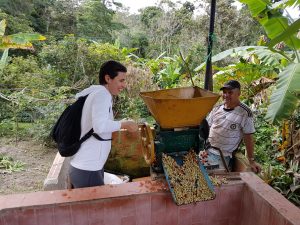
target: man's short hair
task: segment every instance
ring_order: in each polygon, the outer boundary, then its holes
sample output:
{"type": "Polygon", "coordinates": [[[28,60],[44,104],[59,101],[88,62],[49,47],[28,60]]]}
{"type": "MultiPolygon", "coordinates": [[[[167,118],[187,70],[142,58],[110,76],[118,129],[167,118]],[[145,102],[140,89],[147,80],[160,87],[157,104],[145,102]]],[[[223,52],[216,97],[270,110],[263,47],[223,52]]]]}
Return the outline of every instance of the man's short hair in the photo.
{"type": "Polygon", "coordinates": [[[220,89],[220,90],[227,89],[236,89],[236,88],[240,90],[241,88],[241,86],[239,82],[235,80],[230,80],[224,84],[220,89]]]}
{"type": "Polygon", "coordinates": [[[112,60],[110,60],[102,64],[99,73],[99,82],[102,86],[103,85],[107,83],[105,79],[105,75],[109,75],[110,78],[113,79],[118,75],[118,72],[127,72],[127,70],[125,66],[119,62],[112,60]]]}

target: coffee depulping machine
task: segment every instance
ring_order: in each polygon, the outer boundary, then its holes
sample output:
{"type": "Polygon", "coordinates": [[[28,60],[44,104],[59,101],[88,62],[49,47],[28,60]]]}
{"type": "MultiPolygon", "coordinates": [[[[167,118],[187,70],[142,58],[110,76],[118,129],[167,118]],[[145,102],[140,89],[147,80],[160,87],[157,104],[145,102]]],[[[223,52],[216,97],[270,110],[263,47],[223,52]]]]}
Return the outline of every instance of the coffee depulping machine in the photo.
{"type": "Polygon", "coordinates": [[[163,153],[170,154],[186,152],[192,149],[198,154],[204,147],[208,132],[207,122],[203,120],[213,107],[218,100],[220,96],[212,92],[196,87],[185,87],[183,88],[178,88],[155,91],[147,92],[141,92],[140,95],[147,106],[151,114],[156,121],[153,131],[147,123],[140,124],[141,132],[142,146],[145,160],[150,166],[150,173],[163,173],[162,156],[163,153]]]}

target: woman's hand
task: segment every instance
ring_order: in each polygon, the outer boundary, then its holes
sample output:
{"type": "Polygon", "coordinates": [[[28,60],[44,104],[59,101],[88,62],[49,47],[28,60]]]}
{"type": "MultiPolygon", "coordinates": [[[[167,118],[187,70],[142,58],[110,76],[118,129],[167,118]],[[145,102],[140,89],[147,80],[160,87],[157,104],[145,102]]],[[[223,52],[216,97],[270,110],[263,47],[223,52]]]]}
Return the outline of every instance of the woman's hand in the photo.
{"type": "Polygon", "coordinates": [[[136,132],[138,130],[138,126],[137,123],[131,120],[122,120],[121,123],[121,129],[125,129],[129,131],[130,132],[136,132]]]}

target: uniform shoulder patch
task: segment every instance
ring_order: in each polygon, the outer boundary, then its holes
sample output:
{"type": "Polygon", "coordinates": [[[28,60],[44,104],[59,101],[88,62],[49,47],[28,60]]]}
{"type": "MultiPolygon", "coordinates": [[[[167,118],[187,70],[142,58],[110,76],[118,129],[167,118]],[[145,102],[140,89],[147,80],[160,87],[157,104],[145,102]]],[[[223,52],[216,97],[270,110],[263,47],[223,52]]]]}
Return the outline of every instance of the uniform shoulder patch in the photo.
{"type": "Polygon", "coordinates": [[[244,103],[240,103],[240,107],[246,111],[248,115],[248,117],[253,117],[253,114],[250,108],[245,104],[244,103]]]}

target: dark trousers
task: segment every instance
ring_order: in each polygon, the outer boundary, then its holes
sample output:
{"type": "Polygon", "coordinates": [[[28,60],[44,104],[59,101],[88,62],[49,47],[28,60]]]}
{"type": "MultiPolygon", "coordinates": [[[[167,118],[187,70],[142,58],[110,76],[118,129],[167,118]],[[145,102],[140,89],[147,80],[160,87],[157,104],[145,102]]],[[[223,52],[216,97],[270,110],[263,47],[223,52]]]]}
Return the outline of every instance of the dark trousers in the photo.
{"type": "Polygon", "coordinates": [[[70,165],[69,174],[71,184],[73,188],[77,188],[90,187],[104,185],[104,167],[102,170],[94,171],[90,171],[78,169],[70,165]]]}

